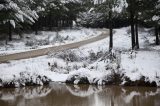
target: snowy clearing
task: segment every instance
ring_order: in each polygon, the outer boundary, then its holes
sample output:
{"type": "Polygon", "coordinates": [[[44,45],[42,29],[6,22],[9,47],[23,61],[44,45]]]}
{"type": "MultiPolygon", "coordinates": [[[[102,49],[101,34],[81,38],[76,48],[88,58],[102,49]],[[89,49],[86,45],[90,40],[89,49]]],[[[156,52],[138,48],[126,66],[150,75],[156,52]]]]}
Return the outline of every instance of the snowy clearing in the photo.
{"type": "MultiPolygon", "coordinates": [[[[130,40],[131,40],[129,32],[129,27],[125,27],[127,28],[115,29],[116,33],[114,35],[114,49],[113,54],[116,58],[111,61],[108,56],[108,44],[109,38],[81,47],[76,49],[64,51],[56,53],[50,54],[47,56],[16,61],[12,61],[8,63],[0,64],[0,72],[1,86],[3,86],[3,83],[9,82],[16,81],[21,77],[19,73],[25,72],[30,73],[31,76],[36,77],[36,75],[47,76],[51,81],[60,82],[73,81],[74,85],[84,81],[86,83],[101,85],[111,82],[113,76],[118,74],[121,79],[121,84],[126,84],[126,77],[133,81],[139,80],[143,78],[151,83],[155,81],[157,86],[160,86],[160,46],[155,46],[153,45],[155,37],[149,34],[149,29],[145,29],[141,28],[140,31],[140,47],[141,49],[137,51],[133,51],[130,49],[131,45],[130,40]]],[[[18,82],[21,83],[21,81],[18,82]]],[[[23,76],[26,77],[28,76],[23,76]]]]}
{"type": "Polygon", "coordinates": [[[94,29],[82,28],[76,29],[77,28],[73,29],[65,29],[58,32],[54,31],[40,31],[38,35],[33,34],[35,33],[21,35],[24,37],[22,38],[21,39],[19,35],[13,35],[13,41],[7,43],[9,44],[5,45],[5,41],[1,41],[0,46],[0,55],[12,54],[15,53],[22,52],[30,50],[45,48],[65,44],[76,42],[84,40],[97,36],[101,34],[101,30],[99,29],[94,29]]]}

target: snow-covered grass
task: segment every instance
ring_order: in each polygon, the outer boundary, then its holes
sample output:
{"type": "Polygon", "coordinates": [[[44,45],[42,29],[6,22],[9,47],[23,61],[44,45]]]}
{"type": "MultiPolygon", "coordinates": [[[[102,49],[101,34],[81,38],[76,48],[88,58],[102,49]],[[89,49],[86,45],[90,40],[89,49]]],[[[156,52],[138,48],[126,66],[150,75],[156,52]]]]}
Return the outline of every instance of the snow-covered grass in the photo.
{"type": "Polygon", "coordinates": [[[155,37],[151,34],[149,29],[145,29],[141,28],[139,37],[140,47],[139,51],[131,51],[131,44],[130,29],[131,28],[127,27],[119,29],[115,29],[114,40],[114,49],[112,55],[108,53],[109,38],[106,38],[100,41],[72,50],[64,51],[52,54],[52,55],[45,56],[34,58],[16,61],[12,61],[9,63],[0,64],[0,78],[2,81],[2,83],[12,80],[15,78],[20,79],[19,73],[24,72],[32,73],[30,75],[36,75],[47,76],[51,81],[60,82],[66,82],[66,80],[73,80],[74,85],[84,81],[86,83],[102,85],[108,83],[116,84],[111,80],[117,81],[122,84],[125,84],[127,77],[132,81],[137,81],[143,79],[151,83],[154,81],[156,82],[157,86],[160,86],[160,46],[153,45],[155,37]]]}
{"type": "Polygon", "coordinates": [[[64,29],[60,31],[56,32],[57,31],[40,31],[38,35],[33,34],[35,33],[27,34],[23,34],[21,39],[19,35],[13,35],[13,41],[9,42],[8,41],[8,45],[5,45],[5,41],[0,41],[0,55],[2,55],[14,53],[25,51],[29,50],[36,49],[44,48],[53,46],[58,45],[70,43],[81,41],[93,37],[97,36],[101,34],[101,31],[98,29],[78,28],[80,29],[76,28],[78,29],[64,29]]]}

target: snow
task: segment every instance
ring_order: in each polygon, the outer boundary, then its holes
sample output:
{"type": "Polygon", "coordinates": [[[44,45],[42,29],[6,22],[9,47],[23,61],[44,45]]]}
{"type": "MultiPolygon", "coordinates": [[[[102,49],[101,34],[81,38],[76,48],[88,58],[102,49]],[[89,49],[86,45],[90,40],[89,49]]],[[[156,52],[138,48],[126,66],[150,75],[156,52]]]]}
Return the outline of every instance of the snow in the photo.
{"type": "Polygon", "coordinates": [[[17,14],[14,15],[22,22],[24,22],[23,15],[17,13],[17,14]]]}
{"type": "MultiPolygon", "coordinates": [[[[70,79],[70,77],[72,77],[74,75],[78,75],[78,76],[79,78],[78,78],[75,80],[74,84],[78,84],[79,80],[79,79],[80,78],[82,77],[87,77],[89,81],[91,84],[95,82],[93,82],[94,80],[94,78],[98,78],[103,76],[104,73],[100,73],[100,71],[90,71],[89,69],[83,68],[78,69],[80,70],[73,71],[69,73],[68,79],[70,79]]],[[[102,85],[101,83],[100,85],[102,85]]]]}
{"type": "MultiPolygon", "coordinates": [[[[117,64],[118,63],[121,65],[120,70],[128,77],[133,81],[138,80],[139,80],[141,76],[145,76],[146,80],[152,82],[152,81],[156,81],[157,85],[160,86],[160,78],[159,80],[160,74],[160,46],[153,46],[153,44],[155,37],[150,34],[150,29],[146,29],[140,28],[140,33],[139,37],[140,43],[140,50],[136,51],[131,51],[131,42],[130,29],[131,28],[127,27],[119,29],[115,29],[114,38],[114,51],[116,55],[117,55],[119,60],[116,60],[112,65],[108,59],[102,60],[105,55],[106,51],[108,51],[109,38],[106,38],[100,41],[93,43],[73,50],[69,50],[72,52],[68,52],[62,51],[62,53],[59,52],[59,55],[63,55],[63,52],[68,55],[74,53],[79,59],[75,61],[68,61],[62,56],[64,58],[59,58],[62,57],[54,54],[51,58],[51,56],[45,56],[34,58],[27,59],[16,61],[11,61],[7,63],[0,64],[0,79],[5,82],[5,81],[9,81],[14,79],[15,77],[16,79],[20,78],[19,73],[24,72],[28,72],[32,75],[44,75],[46,76],[53,81],[58,82],[65,82],[67,78],[68,79],[72,77],[74,75],[78,75],[77,79],[75,80],[74,84],[78,84],[80,77],[87,77],[90,83],[95,85],[96,81],[98,81],[98,85],[103,85],[103,80],[105,80],[106,76],[111,74],[112,70],[116,70],[117,64]],[[102,56],[94,60],[91,60],[91,53],[95,53],[96,56],[100,51],[102,52],[102,56]],[[49,62],[51,65],[50,67],[48,64],[49,62]],[[55,62],[57,65],[54,66],[55,62]],[[53,70],[50,69],[53,68],[53,70]],[[118,53],[116,52],[119,51],[118,53]],[[105,68],[107,67],[108,69],[105,68]]],[[[76,37],[75,34],[80,33],[82,33],[78,35],[80,35],[87,32],[80,30],[77,33],[76,31],[72,33],[69,31],[62,31],[58,34],[60,34],[63,36],[67,36],[69,33],[71,37],[76,37]]],[[[132,94],[131,94],[130,98],[136,94],[138,93],[134,93],[132,94]]],[[[85,39],[83,38],[78,38],[77,36],[76,40],[85,39]]],[[[91,32],[90,34],[86,34],[92,36],[91,32]]]]}
{"type": "Polygon", "coordinates": [[[126,53],[122,55],[122,67],[126,70],[126,75],[130,77],[132,79],[130,80],[135,80],[139,78],[139,77],[143,75],[144,76],[148,76],[150,80],[151,78],[153,82],[156,75],[157,73],[159,77],[160,75],[159,71],[160,67],[160,57],[159,59],[160,54],[160,53],[159,53],[155,51],[139,51],[138,53],[137,51],[136,57],[135,57],[132,59],[128,57],[128,53],[127,55],[126,53]]]}
{"type": "Polygon", "coordinates": [[[159,16],[154,15],[152,18],[153,21],[158,21],[160,18],[159,16]]]}
{"type": "Polygon", "coordinates": [[[58,33],[54,31],[41,31],[39,35],[31,34],[24,34],[22,39],[18,36],[20,35],[13,35],[13,39],[16,39],[8,43],[8,45],[5,45],[5,41],[2,42],[2,44],[0,44],[0,55],[3,55],[15,53],[27,51],[35,49],[47,48],[48,47],[56,46],[64,44],[67,44],[84,40],[97,36],[101,34],[101,31],[98,29],[93,29],[82,28],[78,29],[65,29],[58,32],[58,33]]]}
{"type": "Polygon", "coordinates": [[[10,20],[10,24],[15,28],[16,24],[15,26],[15,21],[14,20],[10,20]]]}
{"type": "Polygon", "coordinates": [[[0,9],[1,11],[4,7],[4,5],[0,4],[0,9]]]}

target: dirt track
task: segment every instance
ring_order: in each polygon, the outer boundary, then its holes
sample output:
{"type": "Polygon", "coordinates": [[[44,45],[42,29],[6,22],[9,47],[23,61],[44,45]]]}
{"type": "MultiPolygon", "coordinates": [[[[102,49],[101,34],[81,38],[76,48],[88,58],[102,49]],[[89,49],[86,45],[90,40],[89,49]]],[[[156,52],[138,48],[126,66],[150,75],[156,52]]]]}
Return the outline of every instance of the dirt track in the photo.
{"type": "Polygon", "coordinates": [[[23,52],[12,54],[1,56],[0,57],[0,63],[2,63],[7,62],[11,60],[16,60],[25,59],[41,56],[46,55],[51,52],[56,52],[65,50],[77,48],[81,46],[85,46],[84,45],[92,43],[103,39],[107,37],[108,36],[108,32],[110,31],[106,30],[102,30],[102,34],[96,37],[81,41],[73,43],[63,45],[50,47],[48,48],[46,48],[34,50],[23,52]]]}

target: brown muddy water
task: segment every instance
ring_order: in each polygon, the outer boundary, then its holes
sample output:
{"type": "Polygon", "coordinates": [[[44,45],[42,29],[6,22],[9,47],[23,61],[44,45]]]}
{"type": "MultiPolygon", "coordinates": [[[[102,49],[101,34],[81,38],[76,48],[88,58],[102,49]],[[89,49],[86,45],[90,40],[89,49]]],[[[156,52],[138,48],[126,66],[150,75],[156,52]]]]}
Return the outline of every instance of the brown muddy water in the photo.
{"type": "Polygon", "coordinates": [[[79,85],[81,86],[73,85],[68,85],[55,83],[51,83],[49,86],[29,87],[22,88],[18,88],[10,89],[12,88],[4,89],[0,89],[0,106],[160,106],[160,88],[154,88],[134,87],[122,87],[108,86],[110,87],[104,86],[106,87],[98,86],[100,87],[95,86],[79,85]]]}

